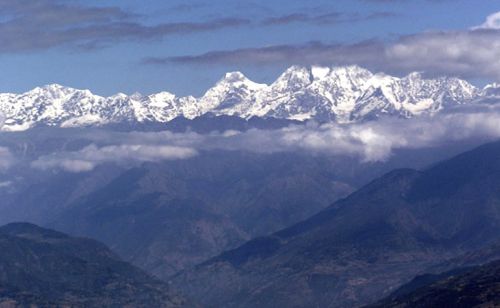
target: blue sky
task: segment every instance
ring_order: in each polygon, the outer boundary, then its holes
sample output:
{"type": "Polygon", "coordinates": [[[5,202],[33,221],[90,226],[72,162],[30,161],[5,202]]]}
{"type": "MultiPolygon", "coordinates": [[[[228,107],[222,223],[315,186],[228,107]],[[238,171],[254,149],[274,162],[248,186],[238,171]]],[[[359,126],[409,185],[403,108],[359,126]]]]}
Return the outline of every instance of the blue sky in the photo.
{"type": "Polygon", "coordinates": [[[240,70],[257,82],[271,82],[288,66],[294,64],[320,64],[324,65],[355,64],[394,74],[403,74],[414,69],[436,74],[452,74],[472,80],[489,81],[498,79],[495,56],[490,49],[500,46],[491,44],[500,42],[498,29],[474,31],[470,29],[483,23],[488,16],[500,10],[500,0],[401,0],[275,1],[231,1],[227,0],[201,1],[112,1],[0,0],[0,92],[22,92],[43,84],[57,83],[78,88],[87,88],[100,95],[109,95],[119,92],[132,93],[137,91],[146,94],[167,90],[180,95],[200,95],[227,71],[240,70]],[[447,53],[428,61],[429,55],[433,56],[441,41],[447,53]],[[483,47],[485,52],[470,50],[473,45],[483,47]],[[384,61],[379,61],[378,53],[391,56],[384,61]],[[461,55],[455,57],[458,49],[461,55]]]}

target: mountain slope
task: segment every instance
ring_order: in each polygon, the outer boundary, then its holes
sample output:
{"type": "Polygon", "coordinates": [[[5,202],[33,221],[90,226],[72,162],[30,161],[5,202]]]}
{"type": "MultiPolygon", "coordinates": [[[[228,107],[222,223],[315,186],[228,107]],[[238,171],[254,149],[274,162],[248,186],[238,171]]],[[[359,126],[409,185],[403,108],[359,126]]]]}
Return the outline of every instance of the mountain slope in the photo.
{"type": "Polygon", "coordinates": [[[436,165],[422,172],[409,169],[396,170],[382,177],[309,219],[267,237],[256,239],[234,250],[228,251],[190,271],[185,272],[172,279],[187,292],[210,306],[246,307],[259,306],[268,307],[277,306],[300,307],[320,306],[327,307],[360,305],[372,302],[431,266],[458,255],[481,248],[500,238],[500,142],[483,146],[436,165]]]}
{"type": "Polygon", "coordinates": [[[447,279],[451,277],[463,274],[475,269],[482,265],[493,262],[500,259],[500,241],[493,244],[477,250],[472,251],[445,261],[441,263],[424,270],[424,273],[415,277],[409,282],[401,286],[385,299],[380,301],[376,305],[389,302],[406,296],[413,293],[421,288],[429,286],[441,280],[447,279]]]}
{"type": "Polygon", "coordinates": [[[496,307],[500,306],[500,261],[496,261],[488,264],[471,268],[458,269],[444,274],[436,281],[428,285],[419,288],[411,293],[400,296],[393,296],[368,307],[397,307],[401,308],[406,307],[496,307]]]}
{"type": "MultiPolygon", "coordinates": [[[[351,185],[336,180],[338,172],[331,161],[324,159],[315,159],[298,155],[284,154],[263,156],[244,153],[214,152],[180,162],[143,164],[122,173],[108,183],[70,203],[49,219],[50,226],[71,234],[87,236],[101,240],[127,260],[161,277],[167,277],[184,268],[198,263],[227,249],[235,247],[253,237],[272,232],[303,219],[322,209],[330,203],[352,191],[351,185]]],[[[41,185],[42,193],[47,190],[47,185],[41,185]]],[[[66,179],[63,174],[56,178],[66,179]]]]}
{"type": "Polygon", "coordinates": [[[223,115],[237,116],[247,119],[254,117],[270,117],[293,120],[309,120],[346,122],[359,121],[389,115],[407,118],[424,114],[433,114],[450,106],[475,102],[482,99],[491,99],[496,92],[496,86],[492,85],[480,90],[463,80],[452,78],[425,79],[417,72],[401,78],[380,74],[374,74],[365,69],[356,66],[338,67],[305,67],[293,66],[288,69],[270,85],[255,83],[239,72],[228,73],[200,98],[189,97],[178,97],[168,91],[146,96],[135,94],[129,96],[120,93],[110,97],[103,97],[93,94],[87,90],[79,90],[55,84],[37,88],[22,94],[0,93],[0,114],[4,115],[6,120],[2,130],[13,131],[25,130],[38,125],[73,127],[96,125],[100,126],[112,123],[132,122],[147,123],[151,122],[164,123],[179,117],[192,119],[208,113],[223,115]]]}
{"type": "Polygon", "coordinates": [[[185,300],[171,291],[168,286],[138,269],[122,261],[103,245],[90,239],[72,238],[64,234],[25,223],[13,223],[0,228],[0,307],[28,306],[59,307],[66,306],[105,307],[128,306],[180,307],[188,304],[185,300]]]}

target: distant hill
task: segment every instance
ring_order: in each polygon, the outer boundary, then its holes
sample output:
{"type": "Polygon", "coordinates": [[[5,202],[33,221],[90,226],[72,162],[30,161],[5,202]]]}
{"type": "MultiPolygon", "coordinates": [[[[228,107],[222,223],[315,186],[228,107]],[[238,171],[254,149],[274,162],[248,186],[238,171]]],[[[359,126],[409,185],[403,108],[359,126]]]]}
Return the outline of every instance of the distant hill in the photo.
{"type": "MultiPolygon", "coordinates": [[[[336,167],[327,160],[289,154],[280,154],[264,156],[241,153],[213,152],[185,161],[161,163],[146,163],[123,172],[111,181],[100,186],[93,192],[85,194],[61,210],[59,215],[53,215],[49,221],[50,226],[71,234],[88,236],[102,241],[127,260],[164,279],[188,266],[194,265],[218,254],[227,249],[234,248],[256,236],[268,234],[309,217],[340,197],[344,196],[353,189],[347,184],[336,181],[336,167]]],[[[41,199],[45,201],[48,184],[42,183],[41,199]]],[[[58,195],[57,190],[67,186],[63,183],[56,181],[54,197],[58,195]]],[[[95,174],[98,182],[100,173],[98,169],[88,175],[95,174]]],[[[35,208],[30,201],[29,208],[35,208]]]]}
{"type": "Polygon", "coordinates": [[[315,216],[269,236],[255,239],[233,250],[228,251],[171,279],[188,294],[210,306],[245,307],[349,307],[367,304],[389,294],[402,284],[431,267],[453,258],[486,247],[500,239],[500,141],[485,145],[442,162],[422,171],[407,169],[395,170],[376,180],[315,216]]]}
{"type": "Polygon", "coordinates": [[[104,245],[94,240],[70,237],[64,234],[25,223],[13,223],[0,228],[0,307],[170,307],[184,307],[188,305],[186,300],[170,290],[169,286],[131,265],[122,261],[104,245]]]}

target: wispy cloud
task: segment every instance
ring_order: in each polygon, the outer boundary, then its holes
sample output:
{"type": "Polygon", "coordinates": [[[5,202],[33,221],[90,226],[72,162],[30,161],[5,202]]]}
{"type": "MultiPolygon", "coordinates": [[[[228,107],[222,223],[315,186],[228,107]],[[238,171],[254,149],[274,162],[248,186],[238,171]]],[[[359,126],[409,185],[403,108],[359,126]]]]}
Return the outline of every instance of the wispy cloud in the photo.
{"type": "Polygon", "coordinates": [[[217,50],[198,55],[189,56],[165,57],[153,57],[144,59],[143,63],[150,64],[185,64],[204,65],[227,64],[252,64],[261,65],[286,64],[363,64],[380,58],[374,55],[380,55],[384,50],[384,46],[381,42],[375,41],[368,41],[350,45],[336,44],[328,44],[320,42],[310,42],[305,44],[293,45],[281,45],[269,46],[258,48],[248,48],[229,50],[217,50]]]}
{"type": "Polygon", "coordinates": [[[38,50],[61,46],[69,46],[89,49],[103,46],[109,43],[124,40],[143,40],[161,38],[171,35],[210,31],[249,24],[250,20],[234,18],[222,18],[205,21],[160,23],[153,25],[148,25],[140,22],[140,16],[125,11],[118,7],[92,7],[54,0],[0,0],[0,53],[38,50]]]}
{"type": "Polygon", "coordinates": [[[13,165],[15,160],[13,155],[8,148],[4,147],[0,147],[0,171],[4,171],[9,168],[13,165]]]}
{"type": "Polygon", "coordinates": [[[367,15],[357,14],[350,14],[338,12],[328,12],[326,13],[317,14],[303,13],[295,13],[271,17],[264,19],[261,23],[261,25],[270,26],[281,25],[285,25],[293,23],[304,23],[316,25],[330,25],[342,23],[350,23],[378,19],[392,18],[398,16],[396,13],[388,12],[375,12],[367,15]]]}
{"type": "MultiPolygon", "coordinates": [[[[306,13],[293,13],[281,16],[274,16],[262,19],[233,17],[181,22],[166,22],[154,24],[149,24],[142,22],[143,16],[126,11],[117,6],[85,6],[73,2],[58,0],[0,0],[0,53],[5,53],[42,50],[63,46],[84,50],[90,50],[107,46],[115,42],[132,40],[141,41],[155,39],[161,39],[169,36],[212,31],[243,26],[273,26],[294,23],[306,23],[316,25],[329,25],[338,23],[353,22],[381,18],[394,17],[393,13],[385,12],[375,13],[367,15],[339,13],[340,12],[306,13]]],[[[170,8],[174,12],[187,12],[205,6],[203,3],[187,3],[170,8]]]]}
{"type": "MultiPolygon", "coordinates": [[[[261,23],[264,25],[280,25],[299,22],[317,22],[316,18],[307,14],[301,13],[293,13],[291,14],[273,17],[266,19],[261,23]]],[[[339,13],[332,13],[326,18],[329,23],[336,23],[340,15],[339,13]]]]}
{"type": "Polygon", "coordinates": [[[12,181],[0,181],[0,189],[4,189],[9,187],[13,184],[12,181]]]}
{"type": "Polygon", "coordinates": [[[174,160],[190,158],[198,153],[193,149],[184,147],[165,145],[124,144],[119,145],[114,145],[99,147],[95,145],[90,145],[79,151],[75,152],[68,152],[56,153],[51,155],[43,156],[32,162],[32,167],[43,170],[55,168],[60,168],[72,172],[79,172],[90,171],[100,164],[112,162],[119,164],[132,164],[138,162],[152,162],[166,160],[174,160]]]}

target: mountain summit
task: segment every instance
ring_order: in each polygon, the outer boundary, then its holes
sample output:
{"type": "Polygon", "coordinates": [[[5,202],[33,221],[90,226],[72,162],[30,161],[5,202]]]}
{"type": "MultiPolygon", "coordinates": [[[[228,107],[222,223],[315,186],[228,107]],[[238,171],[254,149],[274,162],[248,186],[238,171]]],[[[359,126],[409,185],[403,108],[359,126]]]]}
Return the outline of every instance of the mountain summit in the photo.
{"type": "Polygon", "coordinates": [[[167,91],[147,96],[136,94],[129,96],[122,94],[106,97],[95,95],[88,90],[79,90],[55,84],[36,88],[26,93],[18,94],[6,93],[0,94],[0,112],[6,119],[2,130],[11,131],[25,130],[40,124],[52,126],[73,127],[124,122],[157,122],[164,123],[181,116],[190,119],[209,113],[242,117],[246,119],[256,117],[301,120],[333,121],[344,123],[376,118],[385,115],[408,118],[424,114],[433,114],[449,106],[469,103],[498,94],[497,85],[491,85],[482,90],[461,79],[446,77],[426,79],[419,73],[412,73],[402,79],[380,73],[375,74],[359,66],[329,67],[310,67],[291,66],[270,85],[255,83],[239,72],[228,73],[201,97],[179,97],[167,91]]]}

